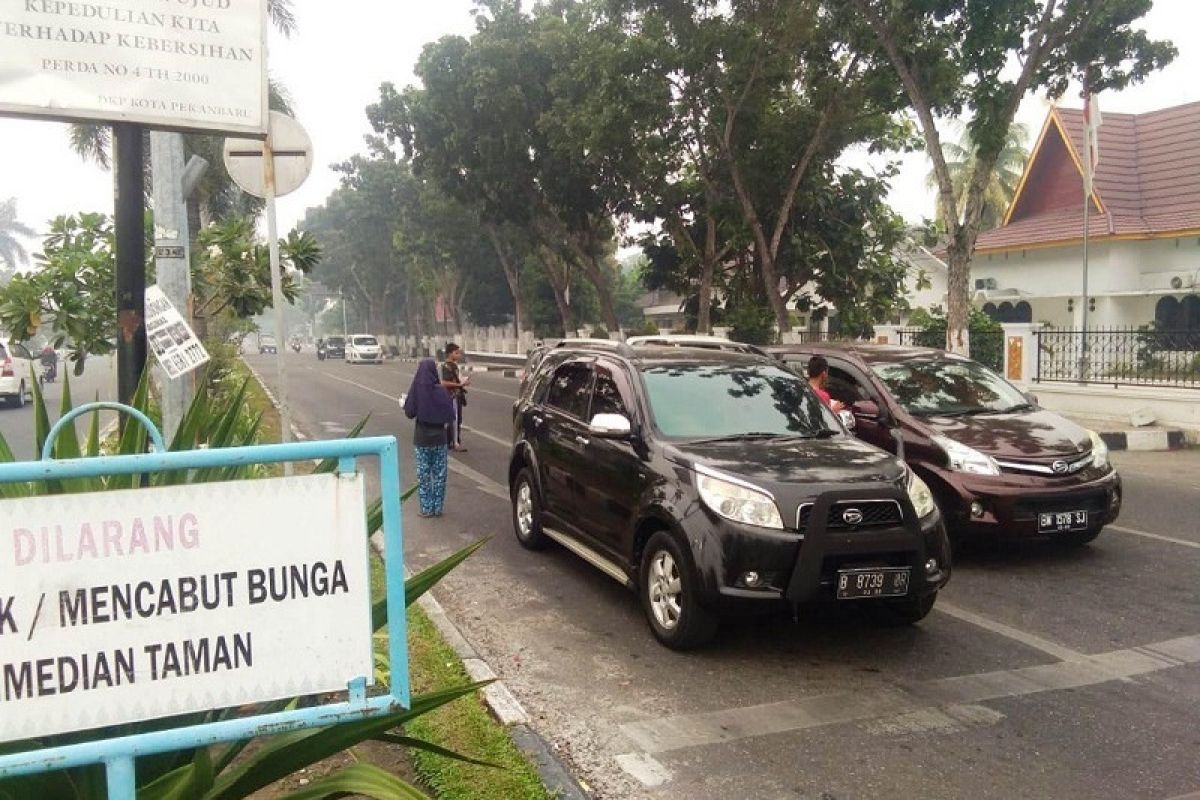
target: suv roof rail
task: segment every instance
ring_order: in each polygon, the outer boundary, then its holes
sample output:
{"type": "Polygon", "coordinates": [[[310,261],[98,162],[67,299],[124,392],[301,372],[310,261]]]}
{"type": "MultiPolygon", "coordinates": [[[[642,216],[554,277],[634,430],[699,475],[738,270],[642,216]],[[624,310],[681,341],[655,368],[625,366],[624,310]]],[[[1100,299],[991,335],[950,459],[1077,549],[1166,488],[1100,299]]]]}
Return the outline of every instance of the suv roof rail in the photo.
{"type": "Polygon", "coordinates": [[[619,355],[628,358],[635,358],[638,354],[630,345],[623,341],[607,339],[585,338],[570,338],[561,340],[553,346],[555,349],[570,348],[611,351],[615,351],[619,355]]]}

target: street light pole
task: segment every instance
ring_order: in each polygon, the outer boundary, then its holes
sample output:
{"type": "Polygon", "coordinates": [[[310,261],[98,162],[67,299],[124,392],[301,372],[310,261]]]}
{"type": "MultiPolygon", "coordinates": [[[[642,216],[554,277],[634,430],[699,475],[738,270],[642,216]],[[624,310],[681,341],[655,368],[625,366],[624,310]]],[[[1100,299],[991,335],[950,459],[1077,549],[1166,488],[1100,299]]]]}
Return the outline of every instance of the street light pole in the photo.
{"type": "Polygon", "coordinates": [[[341,306],[343,321],[343,335],[344,337],[348,336],[347,313],[344,291],[339,290],[339,297],[341,306]]]}
{"type": "MultiPolygon", "coordinates": [[[[144,321],[146,259],[144,221],[144,147],[142,126],[129,123],[114,123],[113,128],[116,181],[115,214],[115,250],[117,313],[117,356],[118,398],[121,403],[131,404],[146,364],[147,348],[144,321]]],[[[125,416],[119,417],[123,428],[125,416]]]]}

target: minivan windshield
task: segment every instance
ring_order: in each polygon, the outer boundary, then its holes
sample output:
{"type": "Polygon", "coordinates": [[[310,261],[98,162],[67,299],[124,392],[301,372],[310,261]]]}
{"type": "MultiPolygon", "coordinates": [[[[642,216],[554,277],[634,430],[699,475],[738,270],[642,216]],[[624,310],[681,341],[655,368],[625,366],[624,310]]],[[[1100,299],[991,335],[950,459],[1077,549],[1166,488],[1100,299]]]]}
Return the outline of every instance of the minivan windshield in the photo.
{"type": "Polygon", "coordinates": [[[354,346],[361,347],[368,347],[377,346],[378,343],[374,336],[366,336],[360,335],[351,337],[351,341],[354,346]]]}
{"type": "Polygon", "coordinates": [[[642,372],[656,427],[664,436],[676,438],[729,439],[767,437],[815,437],[835,434],[840,430],[835,418],[810,389],[807,383],[788,371],[770,365],[681,363],[646,368],[642,372]]]}
{"type": "Polygon", "coordinates": [[[933,358],[872,365],[873,370],[885,384],[898,403],[910,413],[921,416],[961,416],[1019,411],[1030,408],[1029,402],[1019,390],[979,363],[965,359],[933,358]]]}

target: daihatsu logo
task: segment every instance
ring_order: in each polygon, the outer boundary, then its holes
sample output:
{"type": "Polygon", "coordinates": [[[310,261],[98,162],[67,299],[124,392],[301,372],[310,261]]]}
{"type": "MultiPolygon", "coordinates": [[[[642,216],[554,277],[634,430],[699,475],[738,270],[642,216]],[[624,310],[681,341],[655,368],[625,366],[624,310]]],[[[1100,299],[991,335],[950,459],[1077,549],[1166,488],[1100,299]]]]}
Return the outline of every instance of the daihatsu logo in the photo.
{"type": "Polygon", "coordinates": [[[1069,468],[1069,466],[1066,461],[1054,461],[1051,467],[1055,474],[1063,474],[1067,472],[1069,468]]]}
{"type": "Polygon", "coordinates": [[[864,518],[863,512],[856,508],[845,509],[842,515],[843,520],[847,525],[854,526],[858,526],[863,522],[864,518]]]}

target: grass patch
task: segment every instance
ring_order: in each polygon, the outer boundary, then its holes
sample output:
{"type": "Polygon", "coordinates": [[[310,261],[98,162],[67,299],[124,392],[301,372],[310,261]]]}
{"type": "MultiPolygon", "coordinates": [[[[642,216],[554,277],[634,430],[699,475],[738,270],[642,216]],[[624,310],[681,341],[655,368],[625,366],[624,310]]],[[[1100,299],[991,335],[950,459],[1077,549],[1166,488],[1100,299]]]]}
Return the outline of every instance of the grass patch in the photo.
{"type": "Polygon", "coordinates": [[[234,385],[239,385],[248,378],[245,405],[251,416],[263,415],[259,436],[261,442],[273,443],[281,441],[281,424],[279,414],[259,381],[254,378],[248,366],[240,359],[235,359],[231,365],[231,372],[234,377],[234,385]]]}
{"type": "MultiPolygon", "coordinates": [[[[407,734],[477,759],[501,765],[503,769],[473,765],[421,751],[410,751],[409,758],[422,784],[441,800],[550,800],[551,796],[543,786],[534,768],[517,748],[505,729],[490,714],[480,697],[473,696],[460,699],[430,714],[425,715],[406,726],[407,734]]],[[[411,687],[414,694],[458,686],[471,682],[461,662],[420,608],[414,604],[408,611],[411,687]]],[[[382,598],[384,591],[384,573],[382,560],[372,552],[372,588],[376,598],[382,598]]]]}

